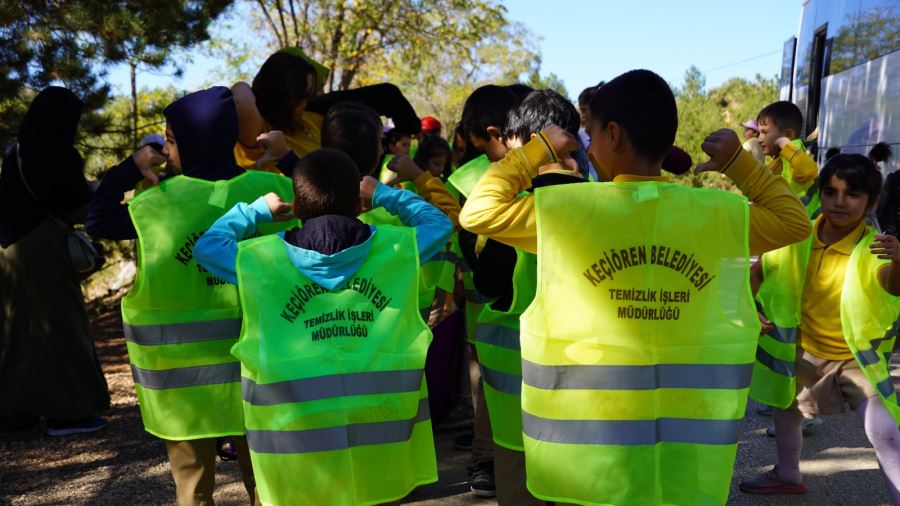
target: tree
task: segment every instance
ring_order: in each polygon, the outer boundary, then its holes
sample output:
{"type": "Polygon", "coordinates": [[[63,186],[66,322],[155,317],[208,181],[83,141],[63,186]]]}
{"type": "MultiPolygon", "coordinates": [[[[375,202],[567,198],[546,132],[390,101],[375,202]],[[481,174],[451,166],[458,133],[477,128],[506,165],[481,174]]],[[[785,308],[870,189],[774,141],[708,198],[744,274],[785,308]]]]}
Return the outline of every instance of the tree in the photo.
{"type": "MultiPolygon", "coordinates": [[[[62,2],[47,0],[26,0],[17,2],[4,2],[0,8],[0,89],[5,97],[17,97],[19,105],[35,90],[57,82],[67,86],[83,99],[88,113],[98,109],[108,98],[109,86],[103,83],[106,68],[113,64],[127,62],[134,73],[142,65],[146,68],[159,68],[165,63],[173,50],[190,46],[207,39],[209,24],[229,6],[233,0],[182,0],[169,2],[114,0],[109,1],[87,0],[62,2]]],[[[0,110],[0,129],[7,135],[14,131],[24,109],[7,103],[7,108],[0,110]]],[[[137,106],[137,83],[132,78],[132,129],[136,130],[137,106]]],[[[98,118],[88,115],[87,129],[97,133],[105,127],[98,118]]],[[[130,140],[135,143],[136,131],[130,140]]]]}

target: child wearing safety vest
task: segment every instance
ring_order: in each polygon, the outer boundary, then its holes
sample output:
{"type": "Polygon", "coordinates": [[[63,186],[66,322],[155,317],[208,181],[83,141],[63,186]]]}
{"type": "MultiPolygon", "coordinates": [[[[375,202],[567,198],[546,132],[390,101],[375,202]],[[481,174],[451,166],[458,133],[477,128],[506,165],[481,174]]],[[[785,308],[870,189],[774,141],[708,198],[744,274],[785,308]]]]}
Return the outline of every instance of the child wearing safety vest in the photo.
{"type": "Polygon", "coordinates": [[[294,171],[294,197],[291,205],[270,193],[249,204],[238,204],[217,221],[197,243],[193,254],[207,270],[239,286],[244,320],[240,340],[231,351],[241,362],[243,408],[251,457],[256,471],[259,494],[264,505],[328,504],[339,505],[374,504],[399,500],[419,485],[438,480],[423,368],[431,334],[416,308],[419,260],[433,256],[446,242],[453,228],[449,218],[414,194],[390,188],[369,177],[361,178],[354,162],[343,152],[326,148],[303,157],[294,171]],[[356,218],[361,210],[381,205],[408,227],[366,225],[356,218]],[[304,225],[281,234],[242,241],[264,224],[296,216],[304,225]]]}
{"type": "Polygon", "coordinates": [[[538,255],[537,295],[521,319],[523,437],[528,490],[542,500],[583,504],[723,504],[727,499],[759,327],[749,287],[749,256],[800,241],[811,230],[802,207],[785,182],[744,152],[734,131],[723,129],[708,136],[701,147],[712,158],[696,171],[721,171],[732,179],[747,197],[671,184],[660,168],[675,139],[677,112],[674,96],[664,79],[648,70],[626,72],[598,89],[591,102],[591,153],[602,178],[613,183],[563,185],[537,189],[533,195],[520,197],[542,166],[558,162],[574,170],[575,136],[551,125],[489,169],[470,195],[459,218],[463,228],[538,255]]]}
{"type": "MultiPolygon", "coordinates": [[[[212,504],[215,478],[216,437],[234,436],[245,485],[253,503],[255,494],[240,402],[240,368],[230,349],[240,334],[241,314],[236,288],[198,265],[191,253],[195,242],[217,218],[236,203],[250,200],[260,193],[279,192],[287,199],[291,193],[290,180],[280,175],[255,171],[246,172],[236,165],[232,150],[238,134],[237,117],[231,91],[223,87],[215,87],[184,96],[164,109],[167,122],[165,144],[161,154],[148,145],[108,172],[93,198],[86,225],[92,236],[116,240],[137,239],[137,273],[134,285],[122,301],[122,316],[131,367],[145,430],[165,440],[179,505],[212,504]],[[143,177],[154,183],[126,204],[121,204],[125,192],[131,190],[143,177]],[[152,167],[166,162],[177,175],[160,182],[152,167]]],[[[278,227],[268,224],[259,233],[273,233],[278,227]]]]}
{"type": "Polygon", "coordinates": [[[782,175],[807,209],[808,217],[813,218],[819,212],[818,189],[815,185],[818,168],[814,160],[806,153],[804,144],[800,137],[803,121],[802,113],[796,105],[788,101],[779,101],[764,107],[757,116],[758,139],[765,155],[771,157],[772,161],[768,167],[772,173],[782,175]]]}
{"type": "Polygon", "coordinates": [[[760,339],[751,390],[752,398],[776,407],[774,418],[778,463],[773,469],[740,484],[740,491],[759,494],[802,493],[806,491],[799,469],[802,442],[801,421],[805,417],[844,411],[844,401],[857,413],[872,444],[894,504],[900,504],[900,409],[889,373],[889,359],[897,332],[894,323],[900,313],[900,242],[893,236],[880,234],[864,222],[865,213],[875,206],[881,186],[881,175],[866,156],[839,154],[829,160],[820,174],[821,215],[814,221],[812,234],[805,241],[763,255],[752,270],[752,282],[771,324],[770,333],[760,339]]]}

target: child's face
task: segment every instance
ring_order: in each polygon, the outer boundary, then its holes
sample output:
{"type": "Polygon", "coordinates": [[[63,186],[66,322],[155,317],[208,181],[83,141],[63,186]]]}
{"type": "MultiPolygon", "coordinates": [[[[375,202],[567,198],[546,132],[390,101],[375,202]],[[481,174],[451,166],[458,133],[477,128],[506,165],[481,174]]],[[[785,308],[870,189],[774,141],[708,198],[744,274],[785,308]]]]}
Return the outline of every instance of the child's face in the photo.
{"type": "Polygon", "coordinates": [[[771,118],[763,117],[758,118],[759,134],[759,140],[765,155],[776,157],[780,155],[780,150],[777,145],[776,140],[782,137],[786,137],[793,140],[795,134],[792,129],[787,129],[783,130],[773,122],[771,118]]]}
{"type": "Polygon", "coordinates": [[[868,194],[850,188],[845,181],[833,175],[830,180],[823,185],[821,192],[821,198],[823,218],[836,228],[855,227],[864,217],[870,206],[868,194]]]}
{"type": "Polygon", "coordinates": [[[428,159],[426,168],[433,176],[438,177],[442,175],[447,163],[448,158],[447,154],[440,154],[432,157],[428,159]]]}
{"type": "Polygon", "coordinates": [[[748,128],[745,127],[744,130],[743,135],[745,140],[747,140],[758,137],[759,133],[755,130],[748,128]]]}
{"type": "Polygon", "coordinates": [[[165,143],[162,150],[162,154],[168,158],[167,166],[175,169],[176,172],[181,173],[182,169],[178,149],[175,138],[170,126],[167,124],[165,134],[165,143]]]}
{"type": "Polygon", "coordinates": [[[502,139],[498,128],[492,127],[488,127],[489,139],[484,139],[474,135],[469,134],[472,147],[479,151],[484,153],[491,162],[498,162],[504,158],[509,149],[502,139]]]}
{"type": "Polygon", "coordinates": [[[388,146],[392,154],[396,155],[400,154],[408,156],[410,152],[411,141],[411,137],[408,136],[404,136],[395,143],[388,146]]]}

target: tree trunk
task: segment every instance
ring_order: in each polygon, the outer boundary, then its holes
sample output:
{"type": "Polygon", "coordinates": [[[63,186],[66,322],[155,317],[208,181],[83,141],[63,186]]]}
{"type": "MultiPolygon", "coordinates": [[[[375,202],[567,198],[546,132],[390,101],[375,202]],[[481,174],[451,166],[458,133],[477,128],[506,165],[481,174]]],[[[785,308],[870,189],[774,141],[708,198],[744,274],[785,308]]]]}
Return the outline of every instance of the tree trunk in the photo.
{"type": "Polygon", "coordinates": [[[132,137],[132,147],[135,151],[138,147],[138,99],[136,81],[136,69],[137,63],[133,60],[129,60],[132,106],[131,123],[132,137]]]}

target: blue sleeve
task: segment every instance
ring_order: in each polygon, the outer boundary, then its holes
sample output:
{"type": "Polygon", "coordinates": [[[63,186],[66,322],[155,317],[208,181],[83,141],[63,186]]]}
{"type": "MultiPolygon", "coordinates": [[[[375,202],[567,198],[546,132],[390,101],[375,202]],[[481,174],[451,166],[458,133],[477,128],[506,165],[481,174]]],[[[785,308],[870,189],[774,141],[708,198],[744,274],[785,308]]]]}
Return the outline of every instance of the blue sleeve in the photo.
{"type": "Polygon", "coordinates": [[[200,238],[194,246],[193,255],[199,264],[210,272],[232,284],[237,284],[236,270],[237,242],[256,234],[258,223],[271,222],[273,218],[263,197],[259,197],[253,204],[239,203],[217,220],[200,238]]]}
{"type": "Polygon", "coordinates": [[[451,236],[453,229],[452,223],[446,215],[413,192],[395,189],[383,184],[379,183],[373,195],[373,207],[383,207],[389,212],[399,218],[403,224],[415,228],[420,263],[424,263],[442,250],[451,236]]]}

